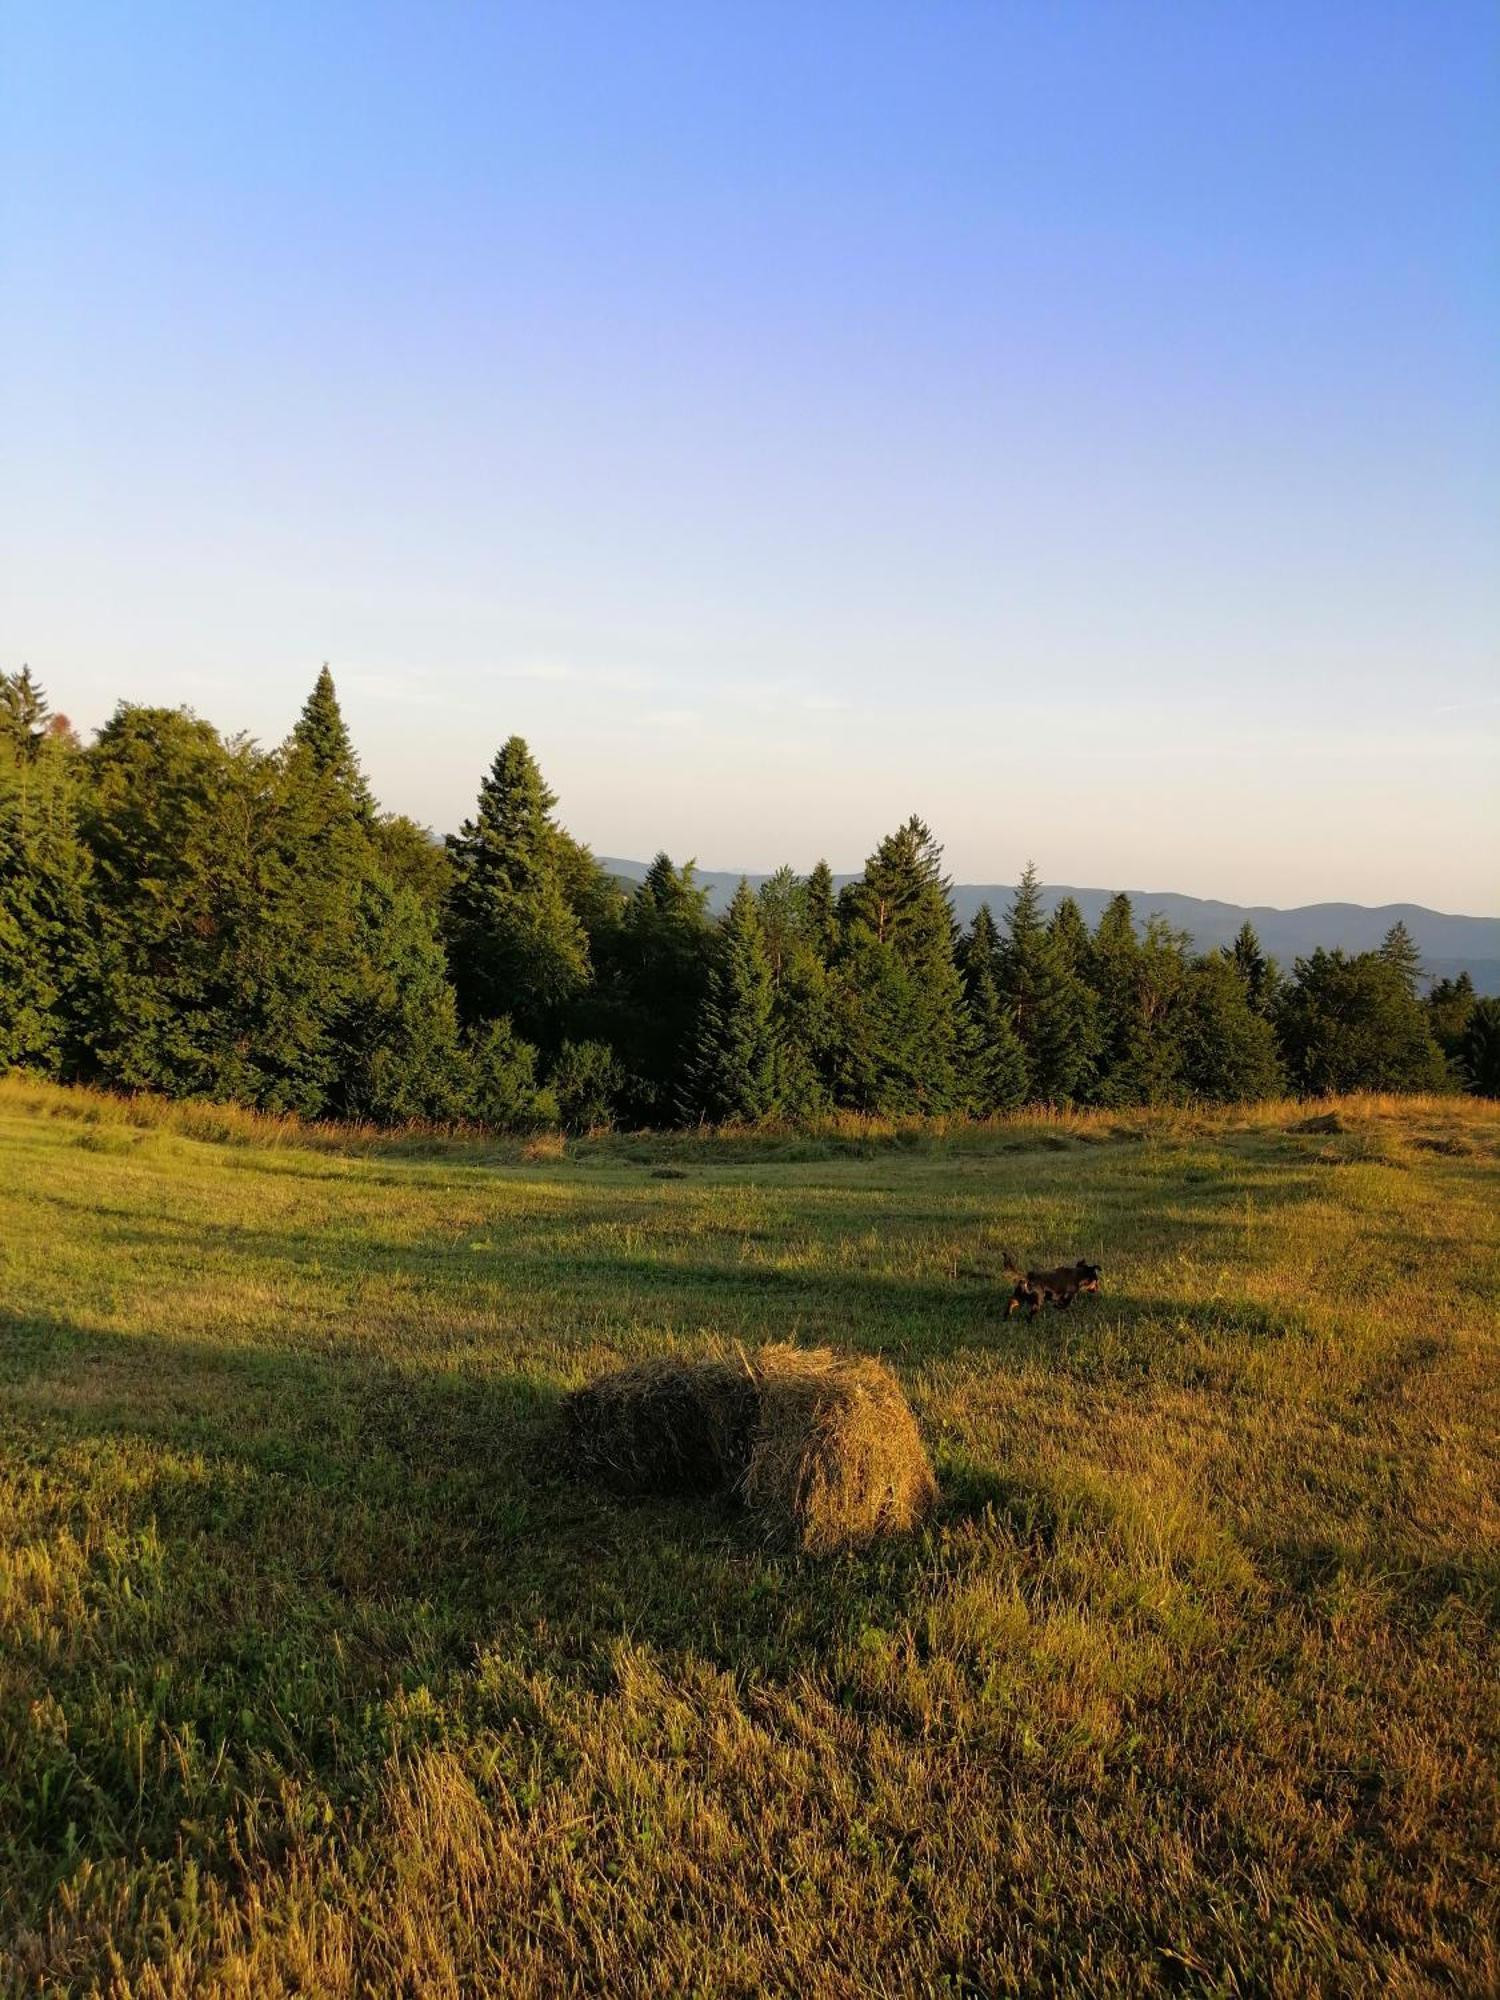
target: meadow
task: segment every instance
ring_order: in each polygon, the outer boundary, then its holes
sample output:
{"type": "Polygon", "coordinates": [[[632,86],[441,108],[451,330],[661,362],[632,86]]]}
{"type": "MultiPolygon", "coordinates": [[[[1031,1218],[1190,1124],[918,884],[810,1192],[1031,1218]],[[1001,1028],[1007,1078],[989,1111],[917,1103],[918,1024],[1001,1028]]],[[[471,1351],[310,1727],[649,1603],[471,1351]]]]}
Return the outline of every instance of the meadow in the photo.
{"type": "Polygon", "coordinates": [[[1500,1980],[1500,1105],[1458,1099],[1343,1100],[1334,1132],[1293,1131],[1313,1108],[1016,1119],[984,1127],[530,1143],[310,1129],[209,1108],[110,1099],[0,1080],[0,1989],[18,1993],[846,1995],[1485,1993],[1500,1980]],[[817,1560],[770,1552],[725,1507],[617,1500],[578,1481],[557,1442],[561,1394],[614,1360],[768,1338],[879,1354],[912,1398],[944,1490],[929,1528],[861,1555],[817,1560]],[[1099,1258],[1103,1295],[1029,1325],[1003,1317],[1002,1245],[1029,1259],[1099,1258]]]}

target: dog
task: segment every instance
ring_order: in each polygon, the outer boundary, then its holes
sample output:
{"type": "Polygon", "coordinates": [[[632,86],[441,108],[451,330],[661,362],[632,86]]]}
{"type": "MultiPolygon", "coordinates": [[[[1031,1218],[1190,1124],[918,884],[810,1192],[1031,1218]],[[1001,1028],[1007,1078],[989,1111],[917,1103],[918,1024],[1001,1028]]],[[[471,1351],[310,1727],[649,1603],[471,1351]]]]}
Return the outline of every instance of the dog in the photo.
{"type": "Polygon", "coordinates": [[[1016,1281],[1007,1309],[1007,1318],[1021,1305],[1029,1306],[1029,1319],[1034,1319],[1047,1302],[1061,1309],[1068,1309],[1081,1293],[1098,1293],[1102,1267],[1080,1259],[1077,1263],[1048,1270],[1022,1271],[1008,1251],[1003,1257],[1003,1267],[1006,1275],[1016,1281]]]}

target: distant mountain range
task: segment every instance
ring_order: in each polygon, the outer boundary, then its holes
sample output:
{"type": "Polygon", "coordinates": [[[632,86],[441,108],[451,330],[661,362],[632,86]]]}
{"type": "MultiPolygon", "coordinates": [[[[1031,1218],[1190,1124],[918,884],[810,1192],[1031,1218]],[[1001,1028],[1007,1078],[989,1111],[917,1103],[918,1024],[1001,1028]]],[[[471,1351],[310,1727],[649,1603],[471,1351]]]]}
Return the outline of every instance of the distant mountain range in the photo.
{"type": "MultiPolygon", "coordinates": [[[[1169,892],[1128,891],[1140,919],[1157,914],[1189,934],[1200,951],[1231,943],[1245,920],[1253,925],[1265,951],[1287,968],[1320,945],[1352,953],[1373,949],[1396,922],[1403,921],[1422,955],[1425,973],[1433,980],[1468,970],[1480,994],[1500,995],[1500,918],[1449,915],[1408,903],[1369,907],[1348,903],[1321,903],[1284,910],[1266,906],[1246,907],[1169,892]]],[[[959,920],[967,924],[982,903],[988,902],[998,920],[1010,904],[1014,885],[954,884],[951,897],[959,920]]],[[[1092,927],[1113,891],[1048,884],[1043,893],[1048,910],[1071,895],[1092,927]]],[[[698,878],[708,889],[712,909],[725,909],[741,876],[733,871],[698,870],[698,878]]],[[[635,883],[644,877],[646,863],[600,856],[602,866],[621,879],[635,883]]],[[[750,872],[746,878],[756,887],[767,877],[750,872]]],[[[854,877],[835,877],[839,888],[854,877]]]]}

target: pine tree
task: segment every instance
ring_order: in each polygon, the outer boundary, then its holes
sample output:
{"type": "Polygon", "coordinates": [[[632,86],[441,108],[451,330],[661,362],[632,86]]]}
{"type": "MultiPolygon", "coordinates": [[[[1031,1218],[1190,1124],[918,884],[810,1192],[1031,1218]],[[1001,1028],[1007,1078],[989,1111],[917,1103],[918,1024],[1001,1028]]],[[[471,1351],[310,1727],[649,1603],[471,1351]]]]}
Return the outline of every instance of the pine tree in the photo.
{"type": "Polygon", "coordinates": [[[742,878],[716,936],[712,964],[683,1092],[684,1115],[711,1123],[754,1122],[773,1110],[776,1069],[773,1014],[773,979],[755,895],[742,878]]]}
{"type": "Polygon", "coordinates": [[[1461,1043],[1477,998],[1471,974],[1465,969],[1456,978],[1446,977],[1434,983],[1427,997],[1428,1016],[1434,1037],[1450,1062],[1457,1060],[1461,1043]]]}
{"type": "Polygon", "coordinates": [[[708,982],[714,935],[706,908],[707,892],[696,880],[692,861],[677,869],[665,853],[659,853],[627,904],[601,980],[600,1030],[618,1053],[627,1076],[620,1100],[626,1116],[641,1123],[668,1122],[679,1113],[685,1062],[689,1058],[708,982]]]}
{"type": "Polygon", "coordinates": [[[1253,1006],[1235,953],[1216,952],[1195,960],[1187,975],[1177,1033],[1182,1087],[1193,1097],[1213,1102],[1255,1102],[1280,1095],[1286,1085],[1271,1024],[1253,1006]]]}
{"type": "Polygon", "coordinates": [[[476,814],[448,844],[454,870],[445,926],[450,965],[463,1019],[472,1022],[507,1015],[520,1033],[546,1048],[560,1040],[563,1010],[588,980],[590,968],[585,932],[565,892],[560,836],[551,814],[556,802],[522,738],[513,735],[501,748],[482,784],[476,814]]]}
{"type": "Polygon", "coordinates": [[[373,799],[345,725],[330,669],[325,661],[296,724],[289,747],[293,755],[304,755],[314,773],[368,827],[375,818],[373,799]]]}
{"type": "Polygon", "coordinates": [[[1276,963],[1265,955],[1253,926],[1247,919],[1236,936],[1232,949],[1233,961],[1246,989],[1250,1004],[1257,1013],[1267,1018],[1273,1015],[1281,982],[1276,963]]]}
{"type": "Polygon", "coordinates": [[[968,1108],[975,1096],[975,1048],[955,955],[955,929],[940,850],[923,821],[914,817],[880,843],[861,876],[840,897],[834,1073],[836,1095],[854,1108],[880,1113],[934,1113],[968,1108]]]}
{"type": "Polygon", "coordinates": [[[999,989],[1011,1015],[1028,1064],[1027,1097],[1035,1102],[1069,1102],[1089,1072],[1093,1053],[1090,1043],[1090,1006],[1082,981],[1060,961],[1057,946],[1043,921],[1041,887],[1034,865],[1027,863],[1007,917],[999,957],[999,989]]]}
{"type": "MultiPolygon", "coordinates": [[[[822,897],[811,881],[800,881],[789,867],[781,867],[761,885],[756,898],[772,982],[773,1100],[777,1112],[805,1118],[827,1107],[830,1095],[832,1017],[826,954],[820,909],[822,897]]],[[[830,877],[828,911],[832,910],[830,877]]]]}
{"type": "Polygon", "coordinates": [[[1048,928],[1059,964],[1071,973],[1087,975],[1091,942],[1085,921],[1076,900],[1070,896],[1059,902],[1049,921],[1048,928]]]}
{"type": "Polygon", "coordinates": [[[1419,951],[1403,921],[1398,920],[1387,932],[1380,946],[1378,955],[1393,969],[1413,997],[1418,993],[1423,970],[1419,951]]]}
{"type": "Polygon", "coordinates": [[[50,708],[43,691],[25,665],[16,675],[0,673],[0,740],[7,742],[17,759],[35,762],[47,737],[50,708]]]}
{"type": "Polygon", "coordinates": [[[982,1117],[1012,1109],[1025,1101],[1029,1078],[1026,1057],[999,986],[1001,950],[1000,936],[987,902],[980,907],[959,948],[959,961],[977,1049],[974,1108],[982,1117]]]}
{"type": "Polygon", "coordinates": [[[1181,1093],[1181,1052],[1177,1037],[1178,1013],[1188,974],[1187,937],[1156,917],[1149,919],[1144,935],[1138,934],[1131,899],[1121,892],[1112,897],[1100,917],[1088,956],[1090,982],[1096,998],[1100,1043],[1091,1095],[1095,1102],[1114,1105],[1167,1102],[1181,1093]]]}
{"type": "Polygon", "coordinates": [[[820,859],[807,877],[803,902],[803,922],[807,941],[825,968],[832,962],[838,937],[834,883],[831,868],[826,860],[820,859]]]}
{"type": "Polygon", "coordinates": [[[390,1125],[415,1119],[448,1119],[471,1112],[460,1049],[456,1002],[430,911],[413,891],[373,875],[359,886],[353,971],[329,1031],[336,1053],[336,1072],[325,1108],[337,1116],[390,1125]]]}

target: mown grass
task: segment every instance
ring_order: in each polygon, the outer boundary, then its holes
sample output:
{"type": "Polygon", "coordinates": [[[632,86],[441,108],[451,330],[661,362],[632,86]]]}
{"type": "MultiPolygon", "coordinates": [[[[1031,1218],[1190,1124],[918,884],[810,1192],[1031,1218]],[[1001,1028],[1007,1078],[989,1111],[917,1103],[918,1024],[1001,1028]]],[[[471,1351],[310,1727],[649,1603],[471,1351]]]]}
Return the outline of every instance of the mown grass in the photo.
{"type": "Polygon", "coordinates": [[[132,1105],[10,1081],[0,1088],[0,1957],[14,1993],[998,1994],[1016,1991],[1287,1993],[1493,1991],[1500,1896],[1500,1108],[1459,1101],[1345,1103],[1340,1134],[1288,1133],[1305,1110],[1037,1121],[943,1133],[879,1130],[546,1144],[312,1131],[203,1107],[132,1105]],[[611,1360],[727,1339],[821,1341],[884,1355],[908,1387],[944,1482],[942,1513],[922,1537],[831,1562],[767,1554],[734,1515],[684,1503],[619,1504],[576,1483],[555,1444],[559,1394],[611,1360]],[[1002,1319],[999,1250],[1103,1260],[1104,1296],[1029,1326],[1002,1319]]]}

